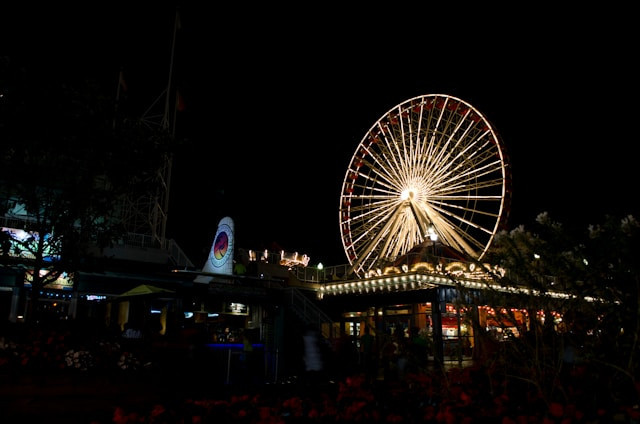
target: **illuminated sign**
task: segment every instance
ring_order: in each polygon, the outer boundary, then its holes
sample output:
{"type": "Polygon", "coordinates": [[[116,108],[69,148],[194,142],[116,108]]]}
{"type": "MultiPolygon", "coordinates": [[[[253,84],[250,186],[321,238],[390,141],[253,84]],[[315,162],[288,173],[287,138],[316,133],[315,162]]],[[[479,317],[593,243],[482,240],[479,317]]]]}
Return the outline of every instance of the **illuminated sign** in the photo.
{"type": "MultiPolygon", "coordinates": [[[[64,272],[58,276],[56,280],[48,282],[44,287],[46,289],[71,290],[73,289],[73,276],[64,272]]],[[[27,270],[25,274],[24,287],[31,287],[33,280],[33,270],[27,270]]],[[[46,278],[50,270],[42,269],[40,271],[40,276],[46,278]]]]}
{"type": "MultiPolygon", "coordinates": [[[[9,256],[18,257],[28,259],[36,259],[33,253],[38,249],[39,235],[37,232],[27,232],[21,229],[2,227],[1,231],[9,236],[10,247],[8,252],[9,256]]],[[[44,239],[44,243],[43,260],[46,262],[52,262],[57,261],[61,258],[57,251],[56,253],[52,242],[52,238],[50,234],[45,234],[44,239]]]]}
{"type": "MultiPolygon", "coordinates": [[[[219,221],[215,237],[210,250],[208,258],[201,272],[209,273],[233,275],[234,234],[234,221],[229,217],[224,217],[219,221]]],[[[211,281],[213,277],[207,276],[199,276],[193,281],[203,283],[207,283],[211,281]]]]}
{"type": "Polygon", "coordinates": [[[107,296],[103,295],[86,295],[86,300],[91,301],[97,301],[106,300],[107,296]]]}
{"type": "Polygon", "coordinates": [[[224,312],[225,314],[236,315],[248,315],[249,311],[249,309],[247,305],[241,303],[231,302],[229,303],[224,303],[224,312]]]}

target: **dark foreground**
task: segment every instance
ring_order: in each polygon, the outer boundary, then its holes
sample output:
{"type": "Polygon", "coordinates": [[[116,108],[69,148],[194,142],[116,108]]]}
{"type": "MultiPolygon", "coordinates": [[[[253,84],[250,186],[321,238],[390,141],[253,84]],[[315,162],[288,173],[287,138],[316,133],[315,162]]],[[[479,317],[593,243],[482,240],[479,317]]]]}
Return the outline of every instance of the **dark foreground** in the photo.
{"type": "MultiPolygon", "coordinates": [[[[452,368],[446,371],[412,374],[387,380],[376,379],[368,380],[364,375],[356,375],[336,381],[319,380],[272,384],[267,383],[207,384],[206,376],[128,375],[95,375],[85,374],[38,376],[4,376],[0,388],[0,422],[4,424],[32,422],[73,424],[142,423],[435,423],[563,423],[639,423],[640,415],[637,405],[594,404],[592,394],[576,386],[574,396],[563,401],[548,402],[535,396],[532,391],[520,391],[515,387],[496,391],[483,368],[474,365],[463,368],[452,368]]],[[[581,387],[590,390],[598,390],[592,387],[581,387]]]]}
{"type": "Polygon", "coordinates": [[[224,422],[232,417],[231,413],[213,415],[206,411],[206,402],[231,401],[246,395],[255,396],[259,393],[264,393],[276,400],[273,396],[291,396],[299,390],[293,386],[277,385],[221,385],[213,386],[187,379],[165,379],[148,376],[128,376],[80,375],[35,376],[4,379],[0,385],[0,423],[98,423],[134,423],[224,422]]]}
{"type": "Polygon", "coordinates": [[[488,355],[469,364],[452,363],[449,367],[419,366],[409,359],[403,373],[395,364],[402,362],[395,358],[373,360],[374,368],[361,369],[356,361],[349,363],[350,355],[332,357],[330,372],[316,375],[289,374],[285,380],[267,381],[263,368],[249,366],[233,368],[236,355],[190,349],[194,344],[178,350],[167,344],[132,344],[120,339],[97,339],[93,341],[64,332],[54,331],[22,335],[26,332],[8,332],[0,335],[0,424],[27,423],[101,424],[146,423],[272,423],[498,423],[503,424],[640,423],[640,385],[631,380],[614,380],[610,372],[587,363],[566,364],[550,379],[535,379],[526,361],[498,361],[496,355],[488,355]],[[550,381],[551,385],[544,391],[536,381],[550,381]]]}

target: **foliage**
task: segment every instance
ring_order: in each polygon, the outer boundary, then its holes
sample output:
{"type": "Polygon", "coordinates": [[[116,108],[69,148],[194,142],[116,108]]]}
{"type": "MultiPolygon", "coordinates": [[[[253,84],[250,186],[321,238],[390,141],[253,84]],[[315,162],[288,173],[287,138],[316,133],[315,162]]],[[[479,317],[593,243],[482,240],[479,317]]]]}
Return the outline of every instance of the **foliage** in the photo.
{"type": "MultiPolygon", "coordinates": [[[[20,220],[30,237],[10,240],[6,233],[1,240],[3,257],[7,261],[7,248],[12,240],[13,256],[31,258],[30,266],[34,271],[31,306],[35,304],[41,289],[64,272],[72,273],[86,263],[90,253],[108,246],[125,232],[122,219],[123,206],[128,198],[140,196],[157,188],[158,169],[171,151],[173,138],[160,128],[148,127],[141,119],[131,119],[116,112],[116,102],[113,96],[105,95],[113,88],[96,79],[37,74],[35,68],[24,68],[6,59],[2,63],[5,79],[0,81],[6,94],[0,100],[0,135],[4,148],[0,157],[0,187],[2,212],[20,220]],[[49,251],[59,260],[50,262],[45,259],[49,251]],[[47,276],[39,272],[43,269],[48,270],[47,276]]],[[[36,319],[31,312],[26,317],[36,319]]]]}
{"type": "Polygon", "coordinates": [[[499,233],[487,262],[500,265],[506,271],[504,275],[493,273],[476,304],[486,304],[498,311],[495,318],[505,330],[516,322],[514,309],[526,311],[527,325],[518,329],[522,336],[499,341],[493,340],[481,331],[476,333],[479,344],[484,348],[486,364],[509,383],[534,387],[548,404],[569,395],[562,383],[578,366],[589,371],[598,382],[603,395],[619,399],[630,396],[638,396],[633,384],[640,379],[638,340],[639,332],[639,287],[637,259],[640,245],[640,224],[631,215],[622,219],[606,216],[603,224],[591,226],[585,231],[570,230],[544,213],[539,215],[532,230],[520,226],[511,231],[499,233]]]}

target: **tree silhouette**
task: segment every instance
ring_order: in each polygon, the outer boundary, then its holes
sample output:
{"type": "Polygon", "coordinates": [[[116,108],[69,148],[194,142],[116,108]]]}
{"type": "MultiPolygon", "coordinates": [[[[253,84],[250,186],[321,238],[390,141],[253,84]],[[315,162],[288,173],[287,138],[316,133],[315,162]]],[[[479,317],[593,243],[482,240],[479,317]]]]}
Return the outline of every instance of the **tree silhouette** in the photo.
{"type": "MultiPolygon", "coordinates": [[[[529,229],[523,226],[499,233],[487,259],[487,263],[498,264],[505,272],[499,274],[487,268],[487,286],[475,303],[489,305],[496,312],[493,318],[503,329],[511,328],[517,320],[515,314],[526,311],[527,326],[520,328],[520,337],[510,337],[492,345],[494,349],[484,354],[483,361],[494,371],[492,375],[522,386],[523,394],[533,388],[547,403],[569,397],[568,388],[561,382],[579,366],[588,370],[601,387],[599,392],[617,400],[631,396],[636,403],[638,395],[633,383],[640,380],[638,340],[640,335],[639,288],[637,257],[640,253],[640,224],[633,216],[619,217],[606,216],[603,223],[582,230],[568,227],[553,220],[544,212],[529,229]]],[[[481,329],[475,336],[479,341],[490,337],[481,329]]]]}
{"type": "Polygon", "coordinates": [[[48,78],[16,65],[6,58],[2,63],[5,79],[0,82],[3,92],[0,109],[0,137],[3,141],[0,176],[0,192],[3,196],[2,212],[21,223],[22,235],[4,232],[4,246],[11,245],[10,257],[17,257],[28,266],[27,277],[32,286],[27,320],[37,322],[40,318],[36,307],[41,291],[64,273],[71,276],[103,248],[108,246],[125,232],[122,220],[122,200],[155,189],[155,174],[171,148],[173,138],[160,128],[149,127],[139,120],[116,113],[114,96],[106,95],[111,87],[89,78],[48,78]]]}

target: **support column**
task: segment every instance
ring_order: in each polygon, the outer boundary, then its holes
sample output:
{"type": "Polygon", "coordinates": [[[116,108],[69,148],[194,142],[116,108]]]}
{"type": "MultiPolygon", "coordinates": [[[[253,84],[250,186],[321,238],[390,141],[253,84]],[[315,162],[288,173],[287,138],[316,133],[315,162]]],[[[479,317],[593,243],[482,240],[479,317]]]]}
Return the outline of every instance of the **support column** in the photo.
{"type": "Polygon", "coordinates": [[[20,299],[22,291],[20,287],[13,287],[12,294],[11,303],[11,307],[9,317],[9,321],[13,323],[17,322],[17,317],[19,313],[20,299]]]}
{"type": "Polygon", "coordinates": [[[376,336],[378,336],[384,333],[384,319],[383,315],[384,311],[384,307],[376,306],[374,309],[375,317],[374,317],[376,336]]]}
{"type": "Polygon", "coordinates": [[[440,287],[433,289],[431,302],[432,306],[433,337],[434,354],[434,358],[436,366],[441,367],[444,365],[444,349],[443,342],[442,319],[442,311],[446,306],[445,302],[440,299],[444,299],[444,293],[440,287]]]}
{"type": "Polygon", "coordinates": [[[76,319],[77,315],[78,297],[78,290],[74,289],[71,297],[67,313],[68,318],[72,319],[76,319]]]}
{"type": "Polygon", "coordinates": [[[125,325],[129,320],[130,302],[128,301],[123,301],[119,303],[118,318],[118,324],[121,332],[125,330],[125,325]]]}

